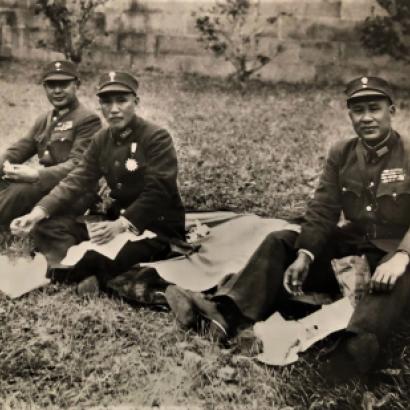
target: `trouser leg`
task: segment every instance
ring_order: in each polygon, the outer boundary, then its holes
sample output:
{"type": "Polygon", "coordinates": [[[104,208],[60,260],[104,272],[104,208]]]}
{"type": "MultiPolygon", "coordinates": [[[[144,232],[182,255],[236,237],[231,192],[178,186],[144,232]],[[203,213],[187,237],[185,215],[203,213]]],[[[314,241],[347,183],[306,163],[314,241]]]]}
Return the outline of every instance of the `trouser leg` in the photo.
{"type": "MultiPolygon", "coordinates": [[[[292,231],[277,231],[270,234],[257,249],[245,267],[239,274],[231,276],[226,282],[220,285],[214,297],[215,302],[221,301],[227,297],[235,304],[243,316],[253,321],[264,320],[283,304],[287,295],[283,287],[283,280],[286,269],[296,259],[296,252],[294,244],[298,234],[292,231]]],[[[312,292],[339,293],[339,286],[331,266],[331,259],[357,254],[363,251],[357,245],[357,240],[341,229],[337,229],[321,253],[312,264],[308,275],[303,286],[304,292],[312,292]]]]}
{"type": "Polygon", "coordinates": [[[4,181],[0,181],[0,226],[8,227],[11,221],[16,218],[30,212],[33,207],[47,192],[43,189],[39,183],[11,183],[4,181]]]}
{"type": "Polygon", "coordinates": [[[268,235],[252,256],[244,268],[239,274],[231,276],[225,283],[221,284],[212,299],[216,301],[227,297],[233,301],[243,316],[250,320],[255,321],[266,319],[276,308],[279,300],[283,291],[283,275],[287,267],[295,259],[295,251],[293,246],[298,233],[291,231],[278,231],[268,235]]]}
{"type": "Polygon", "coordinates": [[[384,293],[374,293],[365,295],[358,303],[348,326],[347,330],[355,334],[370,333],[376,336],[381,347],[387,339],[389,333],[398,323],[403,317],[403,312],[408,305],[410,300],[410,268],[399,278],[391,291],[384,293]]]}
{"type": "MultiPolygon", "coordinates": [[[[169,253],[169,245],[155,238],[139,241],[126,243],[114,260],[112,260],[97,252],[93,251],[88,251],[73,271],[71,278],[73,282],[78,282],[90,275],[95,275],[103,286],[109,281],[115,277],[128,271],[136,264],[162,259],[169,253]]],[[[137,269],[134,271],[137,273],[137,269]]]]}
{"type": "Polygon", "coordinates": [[[60,262],[65,256],[69,248],[88,238],[88,236],[85,224],[78,222],[75,216],[66,215],[51,218],[38,223],[33,232],[34,244],[37,250],[44,254],[50,268],[61,267],[60,262]]]}

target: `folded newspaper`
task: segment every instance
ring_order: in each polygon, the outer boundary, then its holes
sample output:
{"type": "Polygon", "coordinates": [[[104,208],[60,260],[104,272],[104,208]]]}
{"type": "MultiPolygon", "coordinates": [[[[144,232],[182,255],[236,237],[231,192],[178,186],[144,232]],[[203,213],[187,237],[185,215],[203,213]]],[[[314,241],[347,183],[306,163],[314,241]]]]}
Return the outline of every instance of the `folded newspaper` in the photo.
{"type": "Polygon", "coordinates": [[[320,309],[312,314],[300,320],[286,320],[277,312],[270,317],[265,321],[257,322],[254,326],[254,330],[255,336],[262,340],[263,346],[263,352],[258,355],[257,359],[262,362],[272,365],[283,366],[293,363],[299,359],[298,354],[305,351],[315,343],[331,334],[346,328],[349,322],[353,312],[353,307],[347,296],[331,304],[325,305],[320,309]]]}

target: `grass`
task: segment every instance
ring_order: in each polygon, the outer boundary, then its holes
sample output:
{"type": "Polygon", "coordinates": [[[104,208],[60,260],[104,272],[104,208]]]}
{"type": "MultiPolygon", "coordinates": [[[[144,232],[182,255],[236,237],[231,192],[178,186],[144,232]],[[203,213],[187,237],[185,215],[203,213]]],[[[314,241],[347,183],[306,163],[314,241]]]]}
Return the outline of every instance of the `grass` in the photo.
{"type": "MultiPolygon", "coordinates": [[[[118,299],[105,296],[83,300],[78,298],[71,287],[53,285],[16,300],[0,298],[0,409],[71,408],[75,409],[126,404],[133,408],[141,406],[174,406],[225,409],[348,409],[369,408],[372,402],[386,409],[406,409],[410,400],[409,388],[410,362],[407,344],[410,336],[410,326],[406,323],[392,338],[385,353],[384,373],[380,372],[366,382],[355,380],[348,384],[329,389],[318,371],[319,346],[306,353],[298,363],[280,369],[259,364],[254,358],[257,346],[234,345],[228,349],[219,348],[206,334],[201,336],[181,330],[168,312],[137,308],[118,299]]],[[[139,76],[141,84],[141,115],[164,125],[174,136],[180,160],[180,187],[187,209],[230,209],[278,217],[293,217],[301,215],[314,187],[328,147],[335,140],[352,135],[340,87],[319,88],[303,86],[253,84],[246,93],[233,89],[222,81],[192,76],[171,77],[157,73],[141,72],[139,76]]],[[[24,134],[38,114],[48,107],[40,86],[34,83],[37,66],[32,64],[2,63],[0,81],[2,148],[24,134]]],[[[397,129],[403,133],[410,133],[408,95],[403,92],[398,98],[400,109],[396,121],[397,129]]],[[[97,108],[94,93],[97,75],[86,75],[79,97],[90,106],[97,108]]],[[[28,243],[5,237],[0,245],[3,252],[27,252],[28,243]]]]}

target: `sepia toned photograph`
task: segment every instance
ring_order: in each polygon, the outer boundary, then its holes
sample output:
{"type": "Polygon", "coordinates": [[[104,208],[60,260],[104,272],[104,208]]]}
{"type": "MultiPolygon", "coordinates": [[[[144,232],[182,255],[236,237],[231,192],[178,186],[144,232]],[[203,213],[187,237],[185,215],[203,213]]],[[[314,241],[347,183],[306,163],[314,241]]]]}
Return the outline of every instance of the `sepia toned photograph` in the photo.
{"type": "Polygon", "coordinates": [[[410,410],[410,83],[410,0],[0,0],[0,410],[220,410],[410,410]]]}

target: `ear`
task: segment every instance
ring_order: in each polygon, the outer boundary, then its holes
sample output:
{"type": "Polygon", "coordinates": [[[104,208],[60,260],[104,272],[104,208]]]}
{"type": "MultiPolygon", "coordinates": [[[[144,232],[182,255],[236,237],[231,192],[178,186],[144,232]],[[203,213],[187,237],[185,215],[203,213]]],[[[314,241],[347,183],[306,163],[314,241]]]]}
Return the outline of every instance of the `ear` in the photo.
{"type": "Polygon", "coordinates": [[[138,105],[140,100],[138,96],[136,94],[135,99],[135,104],[138,105]]]}
{"type": "Polygon", "coordinates": [[[392,103],[389,107],[389,111],[391,115],[394,115],[396,112],[396,106],[393,104],[392,103]]]}

